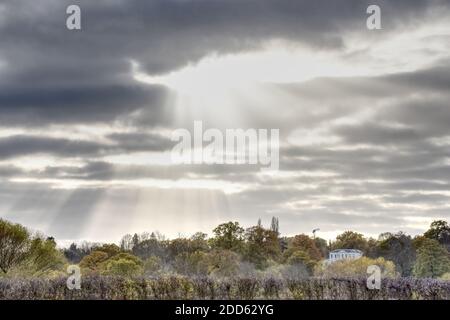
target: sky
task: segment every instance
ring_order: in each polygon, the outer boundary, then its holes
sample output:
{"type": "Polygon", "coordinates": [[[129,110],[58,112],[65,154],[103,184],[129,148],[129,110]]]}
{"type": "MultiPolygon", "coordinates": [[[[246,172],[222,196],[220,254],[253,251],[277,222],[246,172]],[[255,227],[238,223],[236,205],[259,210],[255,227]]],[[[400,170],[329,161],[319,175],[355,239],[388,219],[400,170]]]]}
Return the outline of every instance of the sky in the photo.
{"type": "Polygon", "coordinates": [[[281,234],[293,235],[321,228],[317,235],[330,240],[347,229],[375,237],[382,232],[402,231],[414,235],[424,232],[433,220],[450,218],[450,0],[345,1],[267,0],[81,0],[0,0],[0,217],[39,230],[63,243],[80,240],[117,242],[126,233],[159,231],[169,237],[187,236],[197,231],[209,233],[219,222],[238,221],[247,228],[259,220],[268,227],[272,216],[279,217],[281,234]],[[264,171],[258,165],[173,164],[169,156],[174,144],[170,136],[176,128],[191,128],[197,119],[207,127],[222,130],[237,128],[280,129],[280,170],[264,171]],[[73,3],[81,7],[82,30],[68,30],[66,8],[73,3]],[[381,7],[382,30],[368,30],[366,8],[372,4],[381,7]]]}

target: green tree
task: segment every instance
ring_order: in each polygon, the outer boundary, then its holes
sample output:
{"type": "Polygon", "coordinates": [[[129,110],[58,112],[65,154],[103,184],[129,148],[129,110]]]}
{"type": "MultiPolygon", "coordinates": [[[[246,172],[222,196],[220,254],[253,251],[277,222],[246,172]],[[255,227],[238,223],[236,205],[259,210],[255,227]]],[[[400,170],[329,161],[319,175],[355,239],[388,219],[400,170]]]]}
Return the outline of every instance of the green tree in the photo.
{"type": "Polygon", "coordinates": [[[132,252],[134,254],[142,259],[146,259],[150,257],[155,256],[162,260],[166,260],[168,253],[166,249],[165,242],[160,241],[155,237],[151,237],[151,238],[140,242],[138,245],[133,247],[132,252]]]}
{"type": "Polygon", "coordinates": [[[151,276],[156,275],[160,273],[163,267],[163,264],[162,259],[156,256],[149,256],[144,262],[144,271],[146,275],[150,275],[151,276]]]}
{"type": "Polygon", "coordinates": [[[269,259],[276,260],[279,258],[281,252],[279,243],[278,236],[274,231],[263,228],[259,223],[258,225],[247,229],[246,231],[246,235],[245,258],[250,262],[254,263],[257,268],[263,269],[267,266],[267,262],[269,259]]]}
{"type": "Polygon", "coordinates": [[[379,247],[378,249],[379,242],[378,240],[371,237],[366,240],[366,248],[364,252],[364,255],[370,258],[377,258],[379,255],[379,251],[378,253],[379,247]]]}
{"type": "Polygon", "coordinates": [[[317,264],[317,261],[312,259],[308,253],[302,250],[298,249],[294,249],[289,256],[286,261],[287,265],[303,266],[305,267],[308,273],[312,273],[314,269],[317,264]]]}
{"type": "Polygon", "coordinates": [[[96,248],[95,250],[104,252],[110,257],[114,256],[122,252],[121,248],[115,244],[104,244],[101,246],[96,248]]]}
{"type": "Polygon", "coordinates": [[[422,235],[418,235],[413,238],[413,245],[416,250],[417,250],[429,239],[422,235]]]}
{"type": "Polygon", "coordinates": [[[25,259],[13,270],[17,275],[24,276],[32,276],[51,275],[60,272],[60,273],[64,272],[64,267],[66,263],[63,253],[56,248],[56,242],[51,238],[44,239],[43,237],[38,236],[31,240],[30,247],[25,259]]]}
{"type": "Polygon", "coordinates": [[[215,237],[211,240],[212,244],[215,248],[219,248],[227,250],[240,251],[242,248],[244,240],[244,229],[240,226],[238,222],[229,222],[225,223],[218,225],[213,231],[215,237]]]}
{"type": "Polygon", "coordinates": [[[190,244],[192,252],[193,251],[208,251],[209,249],[209,247],[207,239],[207,235],[206,233],[198,232],[191,236],[190,240],[191,244],[190,244]]]}
{"type": "Polygon", "coordinates": [[[407,277],[412,275],[412,273],[416,257],[416,251],[413,244],[413,241],[410,236],[408,236],[401,232],[396,234],[386,233],[380,235],[378,245],[376,250],[378,255],[383,257],[386,259],[394,262],[396,266],[396,269],[402,276],[407,277]]]}
{"type": "Polygon", "coordinates": [[[30,235],[26,228],[19,224],[14,224],[4,220],[0,219],[0,267],[1,271],[6,274],[11,268],[21,263],[26,257],[29,251],[30,245],[30,235]]]}
{"type": "Polygon", "coordinates": [[[437,278],[450,271],[450,261],[447,250],[437,241],[433,239],[427,239],[422,242],[422,244],[417,251],[417,257],[416,262],[414,268],[414,275],[417,277],[424,277],[437,278]]]}
{"type": "Polygon", "coordinates": [[[114,275],[126,277],[136,277],[142,274],[144,269],[144,264],[141,259],[131,254],[127,253],[119,253],[106,261],[103,266],[102,274],[114,275]]]}
{"type": "Polygon", "coordinates": [[[446,247],[449,252],[450,250],[450,226],[446,221],[442,220],[438,220],[432,222],[429,229],[424,234],[425,237],[429,239],[433,239],[437,241],[446,247]]]}

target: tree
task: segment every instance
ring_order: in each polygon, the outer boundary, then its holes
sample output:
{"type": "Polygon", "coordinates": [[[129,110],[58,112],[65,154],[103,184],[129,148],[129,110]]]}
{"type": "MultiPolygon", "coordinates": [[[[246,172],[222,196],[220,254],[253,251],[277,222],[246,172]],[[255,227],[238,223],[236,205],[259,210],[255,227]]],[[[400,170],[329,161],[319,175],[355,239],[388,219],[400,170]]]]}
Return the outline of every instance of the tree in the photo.
{"type": "Polygon", "coordinates": [[[366,252],[367,246],[367,242],[363,235],[359,233],[351,231],[347,231],[337,236],[336,240],[332,245],[333,250],[336,249],[358,249],[362,251],[366,252]]]}
{"type": "Polygon", "coordinates": [[[120,276],[127,277],[136,277],[142,274],[144,269],[143,267],[144,265],[141,259],[131,254],[127,253],[119,253],[107,260],[104,264],[103,270],[103,274],[120,276]]]}
{"type": "Polygon", "coordinates": [[[157,274],[161,271],[163,264],[162,260],[159,257],[155,256],[149,256],[144,262],[144,271],[146,275],[153,276],[157,274]]]}
{"type": "Polygon", "coordinates": [[[280,234],[279,231],[279,219],[275,217],[272,217],[271,226],[270,230],[274,232],[278,235],[280,234]]]}
{"type": "Polygon", "coordinates": [[[328,251],[329,253],[327,242],[325,239],[319,237],[315,237],[317,238],[314,238],[315,245],[320,252],[322,257],[324,258],[328,256],[328,251]]]}
{"type": "Polygon", "coordinates": [[[190,240],[185,238],[178,238],[169,242],[168,246],[168,250],[169,256],[170,258],[174,259],[179,255],[183,253],[189,253],[194,251],[192,249],[190,240]]]}
{"type": "Polygon", "coordinates": [[[413,241],[413,245],[416,250],[417,250],[429,239],[422,235],[418,235],[414,237],[413,241]]]}
{"type": "Polygon", "coordinates": [[[109,258],[108,254],[102,251],[97,251],[97,250],[92,252],[88,255],[83,258],[80,263],[80,267],[87,270],[88,271],[97,272],[101,271],[102,268],[102,264],[109,258]]]}
{"type": "Polygon", "coordinates": [[[378,244],[379,246],[379,242],[378,240],[371,237],[372,238],[367,239],[366,248],[364,252],[364,255],[370,258],[375,258],[379,257],[379,249],[378,244]]]}
{"type": "Polygon", "coordinates": [[[281,252],[278,239],[278,235],[273,231],[266,229],[259,225],[246,229],[246,237],[245,258],[249,261],[255,264],[256,268],[263,269],[266,267],[266,263],[269,258],[275,260],[279,257],[281,252]]]}
{"type": "Polygon", "coordinates": [[[238,254],[232,251],[228,250],[215,250],[209,254],[208,259],[208,273],[213,276],[222,277],[230,277],[234,276],[238,273],[240,264],[240,259],[238,254]]]}
{"type": "Polygon", "coordinates": [[[229,222],[221,224],[214,229],[213,232],[215,236],[212,240],[212,244],[215,248],[219,248],[227,250],[240,251],[242,247],[244,239],[244,229],[240,226],[238,222],[229,222]]]}
{"type": "Polygon", "coordinates": [[[377,247],[377,251],[378,255],[383,257],[394,262],[396,266],[396,270],[404,277],[408,277],[412,275],[414,264],[416,257],[416,251],[414,247],[413,242],[410,236],[408,236],[401,232],[395,234],[387,233],[380,235],[379,242],[377,247]]]}
{"type": "Polygon", "coordinates": [[[192,235],[190,239],[191,245],[191,250],[194,251],[208,251],[209,249],[209,247],[207,239],[207,235],[206,233],[198,232],[193,235],[192,235]]]}
{"type": "Polygon", "coordinates": [[[23,261],[26,257],[29,251],[30,245],[30,237],[29,233],[26,228],[19,224],[14,224],[4,220],[0,219],[0,269],[6,274],[9,270],[11,268],[17,265],[23,261]]]}
{"type": "Polygon", "coordinates": [[[142,259],[146,259],[150,257],[155,256],[166,261],[168,253],[165,246],[163,242],[158,241],[156,237],[150,237],[150,239],[142,241],[138,245],[133,247],[132,252],[134,254],[142,259]]]}
{"type": "Polygon", "coordinates": [[[140,239],[137,233],[135,233],[132,238],[132,245],[133,247],[139,244],[140,240],[140,239]]]}
{"type": "Polygon", "coordinates": [[[422,244],[417,251],[417,257],[416,262],[414,268],[414,275],[417,277],[424,277],[437,278],[450,271],[450,261],[447,250],[441,245],[435,239],[427,239],[422,242],[422,244]]]}
{"type": "Polygon", "coordinates": [[[122,237],[120,244],[120,246],[123,251],[129,251],[133,249],[133,239],[131,235],[130,234],[126,234],[126,235],[122,237]]]}
{"type": "Polygon", "coordinates": [[[449,252],[450,250],[450,227],[448,223],[446,221],[442,220],[436,220],[431,223],[430,228],[429,230],[424,233],[424,236],[429,239],[433,239],[437,241],[446,247],[449,252]]]}
{"type": "Polygon", "coordinates": [[[319,249],[317,248],[315,240],[304,234],[300,234],[295,236],[292,242],[292,248],[297,251],[298,250],[302,251],[306,253],[307,253],[310,258],[311,259],[317,261],[321,260],[323,258],[321,253],[319,249]]]}
{"type": "Polygon", "coordinates": [[[193,252],[183,252],[179,254],[179,255],[175,257],[174,266],[176,271],[181,274],[193,276],[206,276],[208,273],[208,257],[207,253],[199,251],[193,252]]]}
{"type": "Polygon", "coordinates": [[[85,242],[80,246],[79,247],[76,243],[72,243],[69,247],[69,248],[63,250],[64,255],[69,262],[74,263],[76,264],[80,262],[84,256],[88,255],[93,251],[92,246],[92,245],[86,242],[85,242]]]}
{"type": "Polygon", "coordinates": [[[45,239],[40,236],[38,236],[31,240],[30,247],[25,259],[17,266],[16,273],[21,276],[28,275],[34,276],[49,275],[58,272],[63,272],[66,261],[63,254],[56,247],[56,242],[50,238],[45,239]]]}
{"type": "Polygon", "coordinates": [[[121,253],[121,249],[115,244],[104,244],[101,246],[96,248],[97,251],[100,251],[104,252],[109,256],[107,257],[111,257],[120,253],[121,253]]]}
{"type": "Polygon", "coordinates": [[[308,253],[302,250],[298,249],[294,249],[289,256],[285,262],[289,265],[294,265],[299,267],[302,266],[305,268],[308,273],[311,273],[314,269],[317,263],[317,261],[312,259],[308,253]]]}

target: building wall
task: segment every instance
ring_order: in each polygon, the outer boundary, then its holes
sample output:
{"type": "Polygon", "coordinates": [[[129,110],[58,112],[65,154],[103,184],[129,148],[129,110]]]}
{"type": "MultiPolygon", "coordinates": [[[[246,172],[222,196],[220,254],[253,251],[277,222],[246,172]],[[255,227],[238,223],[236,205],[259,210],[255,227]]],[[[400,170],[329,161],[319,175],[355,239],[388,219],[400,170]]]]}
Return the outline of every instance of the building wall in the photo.
{"type": "Polygon", "coordinates": [[[361,257],[362,255],[361,253],[355,252],[331,252],[329,255],[329,259],[331,262],[336,261],[347,259],[357,259],[361,257]]]}

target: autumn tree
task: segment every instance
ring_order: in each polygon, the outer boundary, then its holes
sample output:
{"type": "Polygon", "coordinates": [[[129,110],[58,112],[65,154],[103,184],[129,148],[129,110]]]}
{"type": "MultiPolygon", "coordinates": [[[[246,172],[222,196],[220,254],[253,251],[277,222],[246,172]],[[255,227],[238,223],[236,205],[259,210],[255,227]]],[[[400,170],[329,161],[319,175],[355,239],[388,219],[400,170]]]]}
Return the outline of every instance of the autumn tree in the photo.
{"type": "Polygon", "coordinates": [[[332,248],[333,250],[338,249],[357,249],[366,252],[367,246],[367,242],[363,235],[359,233],[351,231],[345,231],[345,232],[341,234],[336,237],[336,241],[332,244],[332,248]]]}
{"type": "Polygon", "coordinates": [[[317,248],[315,240],[304,234],[299,234],[301,235],[296,235],[292,241],[292,248],[295,250],[299,250],[304,252],[308,254],[311,259],[317,261],[321,260],[323,257],[321,251],[317,248]]]}
{"type": "Polygon", "coordinates": [[[101,271],[102,265],[109,258],[108,254],[102,251],[93,251],[88,255],[83,258],[80,263],[79,266],[87,271],[92,272],[97,272],[101,271]]]}
{"type": "Polygon", "coordinates": [[[328,255],[329,250],[328,247],[327,241],[324,239],[319,237],[315,237],[314,239],[315,245],[320,252],[322,257],[322,258],[326,258],[328,255]]]}

